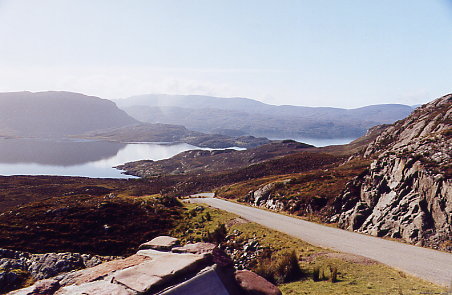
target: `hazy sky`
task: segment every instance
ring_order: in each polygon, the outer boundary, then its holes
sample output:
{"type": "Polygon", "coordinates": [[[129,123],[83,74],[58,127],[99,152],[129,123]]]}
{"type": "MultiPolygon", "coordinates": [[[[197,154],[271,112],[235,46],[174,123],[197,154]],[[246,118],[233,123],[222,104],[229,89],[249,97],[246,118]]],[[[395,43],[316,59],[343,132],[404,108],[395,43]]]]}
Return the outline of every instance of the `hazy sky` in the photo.
{"type": "Polygon", "coordinates": [[[108,98],[118,98],[147,93],[194,94],[249,97],[274,104],[353,107],[381,103],[395,103],[414,104],[423,103],[452,91],[452,0],[262,0],[124,0],[27,0],[0,0],[0,91],[13,91],[68,90],[108,98]]]}

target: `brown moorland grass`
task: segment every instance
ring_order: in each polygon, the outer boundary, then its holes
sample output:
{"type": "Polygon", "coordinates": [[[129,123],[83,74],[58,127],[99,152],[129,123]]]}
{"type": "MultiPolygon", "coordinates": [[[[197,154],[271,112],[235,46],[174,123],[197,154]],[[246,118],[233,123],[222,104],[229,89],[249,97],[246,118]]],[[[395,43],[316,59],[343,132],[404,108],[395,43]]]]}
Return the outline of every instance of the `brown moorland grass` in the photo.
{"type": "Polygon", "coordinates": [[[37,253],[56,252],[74,252],[104,255],[127,255],[136,252],[138,245],[159,235],[166,234],[174,227],[180,217],[180,203],[173,198],[156,196],[142,197],[83,196],[71,196],[53,197],[42,201],[32,202],[0,214],[0,247],[37,253]]]}
{"type": "Polygon", "coordinates": [[[148,181],[140,179],[107,179],[79,177],[55,176],[0,176],[0,213],[14,207],[26,204],[26,203],[38,201],[53,197],[85,195],[86,196],[102,196],[111,193],[118,195],[135,195],[154,194],[159,192],[167,184],[163,183],[160,185],[157,184],[150,186],[148,181]]]}

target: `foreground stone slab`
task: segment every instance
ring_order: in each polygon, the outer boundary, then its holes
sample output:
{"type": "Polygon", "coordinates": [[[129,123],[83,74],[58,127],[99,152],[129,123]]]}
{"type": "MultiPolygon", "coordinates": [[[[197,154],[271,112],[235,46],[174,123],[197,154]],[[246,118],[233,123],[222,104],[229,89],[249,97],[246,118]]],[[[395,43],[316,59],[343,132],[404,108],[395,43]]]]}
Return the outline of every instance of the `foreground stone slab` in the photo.
{"type": "MultiPolygon", "coordinates": [[[[151,289],[164,284],[177,276],[182,276],[192,271],[195,271],[200,268],[205,259],[203,255],[187,254],[177,254],[166,252],[160,252],[160,254],[151,257],[149,261],[140,264],[117,272],[114,275],[113,282],[123,285],[137,292],[142,293],[147,292],[151,289]]],[[[152,251],[146,250],[152,256],[152,251]]]]}
{"type": "Polygon", "coordinates": [[[179,239],[173,237],[167,236],[160,236],[155,238],[150,241],[144,243],[139,246],[139,249],[151,249],[163,251],[168,251],[172,249],[175,246],[179,244],[179,239]]]}
{"type": "Polygon", "coordinates": [[[196,242],[198,243],[191,244],[187,244],[181,247],[174,247],[171,252],[178,253],[182,253],[203,254],[211,254],[213,250],[217,247],[215,244],[203,242],[196,242]]]}
{"type": "Polygon", "coordinates": [[[222,281],[217,274],[214,268],[210,267],[196,276],[184,282],[161,293],[161,295],[184,295],[188,294],[207,295],[231,295],[228,291],[222,281]]]}
{"type": "Polygon", "coordinates": [[[235,277],[240,286],[245,290],[247,294],[254,295],[282,295],[281,291],[274,285],[266,280],[266,279],[250,271],[246,270],[242,270],[237,272],[236,270],[235,277]]]}
{"type": "MultiPolygon", "coordinates": [[[[136,254],[126,258],[106,262],[93,267],[61,274],[50,279],[38,281],[33,286],[8,293],[9,295],[114,295],[162,294],[171,295],[193,294],[204,295],[243,295],[243,291],[235,279],[235,270],[229,257],[215,245],[210,243],[197,243],[178,248],[177,253],[152,249],[139,250],[136,254]]],[[[277,295],[281,293],[261,292],[263,281],[265,289],[271,289],[272,285],[258,276],[258,281],[252,276],[250,280],[259,285],[250,287],[246,290],[252,290],[247,294],[263,294],[277,295]]]]}
{"type": "Polygon", "coordinates": [[[161,256],[164,256],[169,254],[169,252],[164,252],[151,249],[148,249],[144,250],[139,250],[136,255],[144,256],[151,259],[156,259],[161,256]]]}
{"type": "Polygon", "coordinates": [[[104,263],[91,268],[86,269],[67,274],[59,281],[60,285],[65,286],[74,284],[79,285],[85,283],[94,281],[107,275],[115,271],[120,270],[137,265],[151,259],[149,257],[135,254],[124,259],[115,260],[104,263]]]}
{"type": "Polygon", "coordinates": [[[47,279],[39,281],[33,285],[32,286],[8,293],[8,295],[39,295],[54,294],[55,290],[56,292],[60,286],[58,281],[51,279],[47,279]]]}
{"type": "Polygon", "coordinates": [[[57,291],[54,295],[77,295],[81,294],[86,295],[128,295],[137,294],[131,291],[120,285],[111,283],[107,281],[101,280],[99,281],[92,282],[79,285],[75,285],[67,286],[57,291]]]}

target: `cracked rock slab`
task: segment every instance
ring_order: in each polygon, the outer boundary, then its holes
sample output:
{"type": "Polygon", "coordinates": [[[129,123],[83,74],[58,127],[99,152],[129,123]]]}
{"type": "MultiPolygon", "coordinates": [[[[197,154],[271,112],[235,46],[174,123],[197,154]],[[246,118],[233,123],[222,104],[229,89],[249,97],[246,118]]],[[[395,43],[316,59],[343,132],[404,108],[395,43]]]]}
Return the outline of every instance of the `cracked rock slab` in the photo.
{"type": "Polygon", "coordinates": [[[137,292],[143,293],[148,291],[152,288],[164,284],[176,276],[182,275],[197,269],[201,265],[204,260],[204,256],[192,254],[185,254],[163,253],[161,252],[157,255],[152,256],[152,251],[146,250],[150,256],[151,260],[140,264],[117,272],[114,275],[113,281],[117,283],[125,286],[137,292]]]}
{"type": "Polygon", "coordinates": [[[168,251],[172,249],[175,246],[179,244],[179,239],[173,237],[167,236],[159,236],[149,241],[144,243],[139,246],[139,249],[151,249],[163,251],[168,251]]]}
{"type": "Polygon", "coordinates": [[[75,285],[67,286],[61,289],[54,294],[57,295],[74,295],[78,294],[89,295],[113,295],[111,294],[120,295],[131,295],[136,293],[130,290],[128,290],[123,286],[116,284],[111,283],[107,281],[102,280],[96,281],[79,285],[75,285]]]}

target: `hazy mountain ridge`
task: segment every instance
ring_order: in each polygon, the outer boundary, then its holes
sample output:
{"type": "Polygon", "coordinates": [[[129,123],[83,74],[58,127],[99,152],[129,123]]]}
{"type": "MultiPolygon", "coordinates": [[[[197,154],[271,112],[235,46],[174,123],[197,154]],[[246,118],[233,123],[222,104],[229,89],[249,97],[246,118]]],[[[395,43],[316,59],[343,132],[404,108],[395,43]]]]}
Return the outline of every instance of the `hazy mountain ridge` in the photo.
{"type": "Polygon", "coordinates": [[[183,142],[202,147],[221,148],[237,146],[242,147],[252,147],[271,142],[267,139],[248,136],[238,138],[215,134],[206,134],[190,130],[181,125],[159,124],[144,124],[138,121],[116,106],[114,102],[109,100],[77,93],[56,91],[47,92],[22,92],[0,93],[0,137],[13,138],[17,137],[48,138],[56,139],[66,137],[123,142],[183,142]]]}
{"type": "Polygon", "coordinates": [[[0,93],[0,131],[2,136],[47,137],[59,137],[87,132],[92,130],[124,126],[139,123],[123,111],[117,108],[115,104],[108,100],[76,93],[53,91],[47,92],[22,92],[0,93]]]}
{"type": "Polygon", "coordinates": [[[355,109],[346,109],[327,107],[309,107],[284,105],[280,106],[271,105],[247,98],[224,98],[194,95],[142,95],[116,101],[117,105],[133,117],[141,121],[153,123],[163,123],[183,125],[190,129],[202,132],[232,135],[246,134],[274,138],[288,137],[293,138],[349,138],[362,136],[372,126],[387,123],[392,123],[409,115],[414,108],[405,105],[391,104],[368,106],[355,109]]]}

